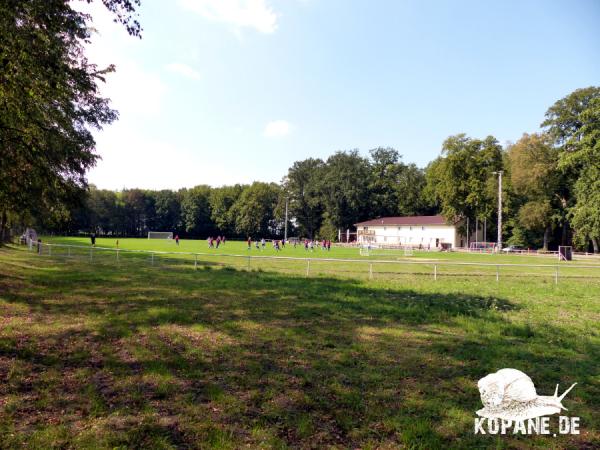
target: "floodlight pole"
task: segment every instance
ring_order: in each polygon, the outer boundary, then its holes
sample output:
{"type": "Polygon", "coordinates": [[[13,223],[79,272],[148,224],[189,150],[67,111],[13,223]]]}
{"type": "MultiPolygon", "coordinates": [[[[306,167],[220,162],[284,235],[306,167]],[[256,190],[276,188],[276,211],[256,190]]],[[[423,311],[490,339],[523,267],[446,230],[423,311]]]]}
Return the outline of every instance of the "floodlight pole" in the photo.
{"type": "Polygon", "coordinates": [[[502,177],[503,171],[496,171],[492,174],[497,174],[499,182],[498,187],[498,233],[497,242],[498,252],[501,252],[502,248],[502,177]]]}
{"type": "Polygon", "coordinates": [[[288,225],[288,202],[289,198],[287,197],[286,196],[285,211],[285,215],[284,234],[284,241],[288,242],[287,241],[288,225]]]}

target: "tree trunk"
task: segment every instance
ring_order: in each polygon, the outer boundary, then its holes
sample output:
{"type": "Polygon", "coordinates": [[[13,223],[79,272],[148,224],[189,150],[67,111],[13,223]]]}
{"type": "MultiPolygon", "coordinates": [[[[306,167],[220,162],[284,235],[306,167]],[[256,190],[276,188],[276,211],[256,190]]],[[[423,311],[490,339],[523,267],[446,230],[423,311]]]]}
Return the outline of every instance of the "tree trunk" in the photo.
{"type": "Polygon", "coordinates": [[[6,237],[7,215],[6,211],[2,211],[2,213],[0,216],[0,245],[3,245],[5,241],[6,237]]]}
{"type": "Polygon", "coordinates": [[[568,225],[567,221],[564,221],[563,223],[562,230],[561,245],[564,246],[568,245],[567,241],[568,225]]]}
{"type": "Polygon", "coordinates": [[[600,253],[600,249],[599,247],[598,240],[595,238],[591,238],[591,239],[593,246],[593,251],[595,254],[600,253]]]}
{"type": "Polygon", "coordinates": [[[544,232],[543,241],[543,249],[544,251],[548,251],[548,242],[551,229],[548,225],[546,228],[544,232]]]}

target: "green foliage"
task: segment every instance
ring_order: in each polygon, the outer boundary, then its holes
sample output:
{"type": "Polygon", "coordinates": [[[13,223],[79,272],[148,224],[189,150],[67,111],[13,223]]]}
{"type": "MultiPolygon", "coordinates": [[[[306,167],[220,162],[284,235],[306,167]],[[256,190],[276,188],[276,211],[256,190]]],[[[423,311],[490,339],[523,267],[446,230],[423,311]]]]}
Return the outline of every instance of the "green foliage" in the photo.
{"type": "Polygon", "coordinates": [[[229,236],[235,234],[235,219],[231,214],[231,208],[246,186],[237,184],[232,186],[225,186],[211,189],[209,198],[209,202],[211,213],[211,218],[216,228],[222,232],[229,236]]]}
{"type": "Polygon", "coordinates": [[[270,183],[254,182],[244,190],[232,206],[230,214],[235,221],[236,232],[253,238],[279,235],[282,224],[277,222],[275,219],[274,209],[277,203],[280,191],[280,187],[274,183],[270,183]]]}
{"type": "Polygon", "coordinates": [[[454,221],[469,218],[474,225],[476,218],[482,219],[491,217],[497,201],[495,178],[493,172],[503,169],[502,149],[495,138],[490,136],[482,140],[469,138],[464,133],[449,137],[444,143],[442,149],[442,156],[431,164],[426,173],[427,189],[432,200],[440,204],[442,213],[447,220],[454,221]]]}
{"type": "Polygon", "coordinates": [[[198,236],[207,236],[215,232],[211,218],[210,199],[211,188],[205,184],[189,189],[182,190],[181,210],[183,227],[186,232],[198,236]]]}
{"type": "Polygon", "coordinates": [[[283,182],[283,195],[289,199],[288,210],[290,217],[294,217],[297,223],[299,233],[303,236],[313,238],[323,219],[323,198],[321,190],[321,179],[326,170],[323,160],[310,158],[305,160],[294,162],[283,182]]]}
{"type": "Polygon", "coordinates": [[[322,178],[322,184],[323,202],[328,216],[335,227],[344,229],[351,228],[359,221],[368,218],[370,173],[368,161],[359,155],[357,149],[349,152],[337,152],[327,159],[327,169],[322,178]]]}
{"type": "Polygon", "coordinates": [[[322,225],[319,230],[317,236],[318,239],[323,239],[332,241],[336,241],[338,237],[338,230],[333,223],[326,213],[322,225]]]}
{"type": "Polygon", "coordinates": [[[598,244],[600,240],[600,96],[590,101],[588,108],[579,115],[581,126],[577,133],[571,137],[567,144],[572,151],[563,153],[561,163],[563,167],[576,170],[578,174],[574,187],[576,202],[570,210],[572,223],[575,229],[578,244],[585,248],[588,240],[593,240],[594,250],[598,252],[598,244]]]}
{"type": "Polygon", "coordinates": [[[427,203],[423,193],[426,181],[423,171],[413,164],[404,164],[398,151],[392,148],[380,148],[370,150],[371,160],[370,166],[371,174],[369,189],[370,197],[370,217],[401,216],[420,215],[427,210],[427,203]]]}
{"type": "Polygon", "coordinates": [[[531,231],[535,230],[544,234],[543,248],[548,249],[549,234],[552,226],[561,224],[566,220],[569,190],[567,185],[565,172],[558,169],[559,149],[552,146],[548,134],[524,134],[521,139],[509,147],[507,153],[510,164],[510,180],[514,192],[520,199],[520,206],[518,210],[518,216],[519,224],[524,228],[531,231]]]}
{"type": "Polygon", "coordinates": [[[512,227],[512,232],[509,238],[507,239],[506,244],[509,245],[523,247],[527,247],[528,241],[527,237],[526,232],[523,228],[518,226],[512,227]]]}
{"type": "Polygon", "coordinates": [[[181,228],[180,218],[181,212],[180,201],[177,194],[170,190],[162,190],[153,194],[149,193],[154,199],[154,215],[152,218],[149,228],[156,231],[172,231],[181,228]]]}
{"type": "MultiPolygon", "coordinates": [[[[7,0],[0,3],[0,131],[0,241],[10,218],[14,219],[53,214],[57,204],[72,202],[82,191],[86,184],[85,173],[96,162],[95,145],[91,130],[99,129],[117,119],[117,113],[109,107],[108,100],[99,96],[98,83],[105,81],[105,75],[113,71],[113,66],[100,69],[86,60],[83,45],[90,40],[91,17],[73,10],[71,2],[39,0],[7,0]]],[[[104,5],[114,13],[115,20],[124,24],[132,35],[140,35],[140,26],[132,16],[138,0],[103,0],[104,5]]]]}
{"type": "Polygon", "coordinates": [[[547,128],[550,135],[558,147],[567,144],[567,146],[575,144],[573,141],[569,142],[579,131],[584,123],[582,119],[581,114],[585,111],[592,100],[600,97],[600,87],[591,86],[591,87],[577,89],[570,94],[554,103],[547,111],[545,115],[546,119],[540,126],[547,128]]]}

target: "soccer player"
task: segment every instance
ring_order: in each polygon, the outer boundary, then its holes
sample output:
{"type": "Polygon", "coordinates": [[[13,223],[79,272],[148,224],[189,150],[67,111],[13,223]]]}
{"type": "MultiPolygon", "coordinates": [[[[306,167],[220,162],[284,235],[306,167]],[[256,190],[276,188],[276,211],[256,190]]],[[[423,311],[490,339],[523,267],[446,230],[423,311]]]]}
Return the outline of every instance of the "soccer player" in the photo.
{"type": "Polygon", "coordinates": [[[177,247],[179,244],[179,236],[177,235],[175,235],[175,240],[177,247]]]}
{"type": "Polygon", "coordinates": [[[247,241],[248,249],[249,250],[251,250],[251,246],[252,242],[251,237],[248,237],[247,241]]]}
{"type": "Polygon", "coordinates": [[[94,248],[95,247],[96,241],[96,237],[95,233],[92,233],[90,237],[91,239],[91,244],[94,248]]]}
{"type": "Polygon", "coordinates": [[[263,250],[265,249],[266,243],[266,241],[263,237],[261,240],[261,245],[263,250]]]}

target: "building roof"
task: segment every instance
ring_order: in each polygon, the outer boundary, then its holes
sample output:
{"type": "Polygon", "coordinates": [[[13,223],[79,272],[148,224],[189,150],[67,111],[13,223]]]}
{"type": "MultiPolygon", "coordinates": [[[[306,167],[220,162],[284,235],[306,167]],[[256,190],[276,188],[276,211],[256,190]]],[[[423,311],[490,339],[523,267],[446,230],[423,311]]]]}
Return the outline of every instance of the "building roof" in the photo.
{"type": "Polygon", "coordinates": [[[442,215],[436,215],[434,216],[415,216],[393,217],[384,217],[362,222],[356,224],[357,227],[372,226],[392,226],[399,225],[397,226],[408,225],[446,225],[448,224],[442,215]]]}

